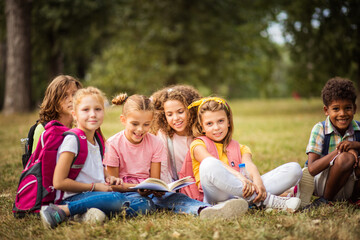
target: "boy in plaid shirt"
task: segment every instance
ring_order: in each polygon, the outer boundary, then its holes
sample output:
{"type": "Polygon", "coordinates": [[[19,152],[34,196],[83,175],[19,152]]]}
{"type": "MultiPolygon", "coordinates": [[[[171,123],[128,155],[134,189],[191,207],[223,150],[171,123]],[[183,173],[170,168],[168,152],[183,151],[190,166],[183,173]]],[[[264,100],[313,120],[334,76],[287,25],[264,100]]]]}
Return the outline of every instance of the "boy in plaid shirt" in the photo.
{"type": "MultiPolygon", "coordinates": [[[[308,179],[314,175],[312,188],[314,195],[320,197],[305,208],[311,208],[337,200],[349,200],[355,202],[359,205],[360,200],[358,200],[360,189],[360,185],[358,180],[360,176],[360,169],[358,156],[360,152],[360,139],[355,138],[360,128],[357,121],[353,120],[356,110],[356,89],[351,81],[339,77],[335,77],[327,82],[322,91],[322,97],[324,105],[324,112],[327,117],[325,121],[317,123],[312,130],[306,152],[308,156],[308,167],[303,170],[303,178],[308,179]]],[[[310,201],[311,193],[309,197],[305,202],[310,201]]],[[[301,193],[303,192],[300,184],[301,193]]]]}

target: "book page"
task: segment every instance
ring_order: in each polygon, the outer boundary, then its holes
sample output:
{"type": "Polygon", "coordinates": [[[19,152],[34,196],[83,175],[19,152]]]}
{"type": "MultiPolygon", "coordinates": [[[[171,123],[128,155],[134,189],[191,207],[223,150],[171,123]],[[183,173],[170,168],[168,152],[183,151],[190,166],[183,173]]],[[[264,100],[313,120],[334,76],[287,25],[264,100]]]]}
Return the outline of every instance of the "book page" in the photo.
{"type": "MultiPolygon", "coordinates": [[[[170,190],[174,190],[175,188],[175,190],[181,188],[178,186],[185,184],[183,183],[191,182],[190,177],[191,176],[188,176],[183,178],[168,184],[168,186],[170,190]]],[[[189,185],[188,183],[187,185],[189,185]]]]}

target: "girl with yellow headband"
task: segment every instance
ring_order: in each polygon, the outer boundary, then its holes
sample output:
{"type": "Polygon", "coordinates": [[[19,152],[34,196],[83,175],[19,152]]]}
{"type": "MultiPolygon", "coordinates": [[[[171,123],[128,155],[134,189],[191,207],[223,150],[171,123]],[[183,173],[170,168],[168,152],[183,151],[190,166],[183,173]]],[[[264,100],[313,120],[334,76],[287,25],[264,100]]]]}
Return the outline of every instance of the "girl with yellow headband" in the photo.
{"type": "Polygon", "coordinates": [[[295,211],[299,208],[301,200],[298,198],[281,197],[277,196],[298,183],[302,175],[301,166],[297,163],[293,162],[285,164],[261,176],[256,166],[252,161],[252,154],[248,146],[241,145],[232,138],[234,128],[232,112],[230,107],[224,99],[216,97],[207,97],[194,102],[188,106],[189,109],[193,108],[197,108],[197,121],[193,127],[193,133],[196,138],[191,144],[190,149],[193,171],[196,182],[200,190],[204,195],[204,201],[213,204],[233,198],[243,198],[250,204],[254,204],[268,208],[272,208],[295,211]],[[248,178],[239,172],[239,163],[245,163],[246,169],[248,173],[248,178]]]}
{"type": "MultiPolygon", "coordinates": [[[[169,183],[179,179],[178,173],[181,169],[185,158],[188,152],[190,145],[193,140],[192,131],[192,126],[196,120],[196,110],[187,108],[188,105],[201,97],[198,91],[192,87],[187,85],[176,85],[161,89],[153,94],[151,98],[155,108],[155,115],[152,130],[153,133],[160,137],[167,151],[167,159],[161,162],[161,179],[166,182],[169,183]]],[[[181,193],[182,204],[181,202],[182,212],[203,216],[204,214],[209,218],[229,218],[238,217],[245,210],[240,206],[244,206],[244,201],[246,206],[245,211],[247,208],[247,203],[243,200],[238,199],[221,204],[213,207],[209,204],[187,197],[181,193]]],[[[180,197],[172,193],[168,194],[162,199],[180,197]]]]}

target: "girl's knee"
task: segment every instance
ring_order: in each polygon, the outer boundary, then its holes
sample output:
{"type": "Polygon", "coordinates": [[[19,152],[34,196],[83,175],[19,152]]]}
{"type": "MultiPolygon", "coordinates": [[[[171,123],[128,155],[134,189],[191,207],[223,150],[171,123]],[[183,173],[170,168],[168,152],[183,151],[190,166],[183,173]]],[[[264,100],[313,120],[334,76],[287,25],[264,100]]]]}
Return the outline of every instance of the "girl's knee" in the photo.
{"type": "Polygon", "coordinates": [[[302,178],[302,169],[300,165],[296,162],[290,162],[283,165],[286,167],[286,172],[288,173],[288,177],[291,178],[291,182],[294,182],[294,184],[302,178]]]}
{"type": "Polygon", "coordinates": [[[207,172],[215,169],[222,163],[217,159],[212,157],[208,157],[204,159],[203,159],[200,165],[200,171],[205,171],[207,172]]]}
{"type": "Polygon", "coordinates": [[[118,192],[111,192],[112,196],[115,206],[116,204],[119,208],[128,207],[130,206],[130,202],[128,198],[123,194],[118,192]]]}

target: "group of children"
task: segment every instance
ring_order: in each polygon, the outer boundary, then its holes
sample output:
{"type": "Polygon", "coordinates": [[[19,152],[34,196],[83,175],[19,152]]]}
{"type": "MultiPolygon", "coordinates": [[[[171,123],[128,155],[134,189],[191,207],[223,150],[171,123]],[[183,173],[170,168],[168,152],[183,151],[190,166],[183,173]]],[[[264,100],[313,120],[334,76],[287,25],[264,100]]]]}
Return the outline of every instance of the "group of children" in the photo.
{"type": "MultiPolygon", "coordinates": [[[[58,151],[53,180],[54,188],[63,193],[60,204],[51,204],[41,208],[40,215],[45,226],[54,228],[70,216],[80,215],[85,219],[92,215],[110,216],[121,212],[127,216],[135,216],[139,214],[149,214],[159,209],[169,210],[174,212],[198,215],[202,218],[229,218],[241,215],[251,206],[297,211],[301,203],[309,203],[313,193],[321,197],[304,208],[311,207],[334,200],[350,199],[356,203],[359,196],[359,178],[358,154],[360,144],[355,137],[355,132],[360,131],[360,127],[353,119],[356,109],[356,98],[355,89],[351,81],[339,78],[329,80],[322,92],[325,113],[328,117],[324,123],[319,123],[313,128],[307,149],[308,159],[308,167],[302,169],[298,163],[287,163],[261,176],[253,161],[250,148],[235,141],[232,137],[234,126],[231,108],[224,99],[216,97],[201,97],[197,90],[189,86],[179,85],[164,88],[156,92],[151,96],[119,94],[111,101],[115,105],[124,105],[120,119],[125,129],[106,140],[104,157],[100,154],[101,143],[95,140],[95,135],[99,135],[103,138],[100,128],[104,118],[105,98],[101,91],[93,87],[83,88],[77,80],[69,76],[61,75],[54,79],[46,91],[44,100],[40,112],[40,122],[45,123],[55,119],[70,128],[74,120],[77,129],[82,131],[87,140],[88,152],[85,163],[75,181],[68,176],[74,159],[79,151],[75,136],[66,135],[58,151]],[[135,190],[131,188],[150,177],[163,179],[167,184],[184,176],[191,176],[196,183],[177,192],[158,192],[147,190],[135,190]],[[245,163],[247,174],[239,171],[239,163],[245,163]],[[284,195],[290,188],[295,192],[288,196],[284,195]]],[[[40,123],[33,140],[37,142],[44,129],[40,123]]]]}

